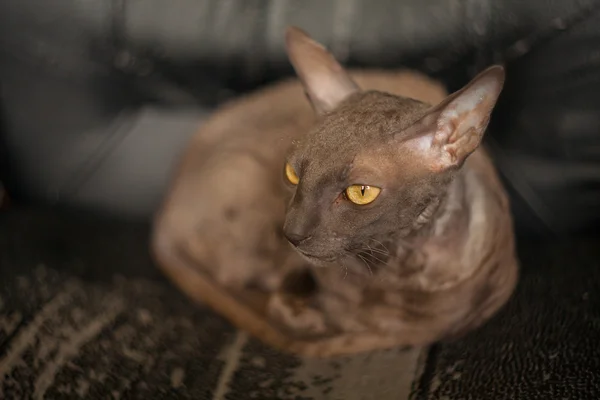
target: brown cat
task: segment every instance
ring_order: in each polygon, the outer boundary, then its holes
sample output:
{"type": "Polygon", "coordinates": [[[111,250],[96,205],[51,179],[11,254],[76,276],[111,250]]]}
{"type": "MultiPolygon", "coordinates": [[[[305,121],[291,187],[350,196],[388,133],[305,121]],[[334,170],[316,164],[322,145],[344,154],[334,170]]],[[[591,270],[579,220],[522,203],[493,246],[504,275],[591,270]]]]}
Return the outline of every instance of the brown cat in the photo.
{"type": "Polygon", "coordinates": [[[153,251],[162,269],[191,297],[207,303],[239,326],[276,346],[309,355],[329,355],[396,345],[422,345],[478,327],[507,301],[515,287],[517,273],[512,222],[507,198],[488,156],[478,147],[504,82],[502,67],[491,67],[458,92],[447,97],[440,85],[414,72],[346,72],[325,49],[298,28],[289,28],[286,35],[287,52],[300,80],[281,83],[231,103],[214,114],[191,143],[154,228],[153,251]]]}

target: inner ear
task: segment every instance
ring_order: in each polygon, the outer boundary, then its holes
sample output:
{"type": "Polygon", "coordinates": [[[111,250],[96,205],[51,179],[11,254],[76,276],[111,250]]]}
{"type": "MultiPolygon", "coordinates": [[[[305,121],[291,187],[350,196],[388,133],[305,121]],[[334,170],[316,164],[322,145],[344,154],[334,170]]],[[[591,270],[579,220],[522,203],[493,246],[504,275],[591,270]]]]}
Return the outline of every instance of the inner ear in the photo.
{"type": "Polygon", "coordinates": [[[505,76],[503,66],[493,66],[481,73],[462,89],[446,98],[443,102],[436,106],[420,121],[416,125],[420,133],[409,143],[413,148],[422,153],[430,169],[438,171],[461,166],[467,158],[480,144],[489,122],[491,114],[503,87],[505,76]]]}
{"type": "Polygon", "coordinates": [[[294,68],[315,111],[321,115],[332,110],[350,95],[360,90],[359,86],[353,81],[345,70],[325,47],[313,40],[307,33],[296,27],[289,27],[286,31],[286,48],[290,61],[294,68]]]}

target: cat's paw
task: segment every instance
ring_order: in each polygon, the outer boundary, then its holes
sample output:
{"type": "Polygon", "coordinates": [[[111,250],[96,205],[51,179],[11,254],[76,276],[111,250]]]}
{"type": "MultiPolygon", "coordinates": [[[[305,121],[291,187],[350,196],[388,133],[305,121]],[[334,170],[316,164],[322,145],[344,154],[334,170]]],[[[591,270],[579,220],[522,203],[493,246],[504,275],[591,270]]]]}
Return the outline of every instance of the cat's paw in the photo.
{"type": "Polygon", "coordinates": [[[285,327],[296,335],[307,336],[312,336],[321,335],[327,332],[327,326],[323,313],[307,304],[309,300],[293,297],[286,294],[276,293],[270,297],[268,308],[268,313],[271,318],[285,327]]]}

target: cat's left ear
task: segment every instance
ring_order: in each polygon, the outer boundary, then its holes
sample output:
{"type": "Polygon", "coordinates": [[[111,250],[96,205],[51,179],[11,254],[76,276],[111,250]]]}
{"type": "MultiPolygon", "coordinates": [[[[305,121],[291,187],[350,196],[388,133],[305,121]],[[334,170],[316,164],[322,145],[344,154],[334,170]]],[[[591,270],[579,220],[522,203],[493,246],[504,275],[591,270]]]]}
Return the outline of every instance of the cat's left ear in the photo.
{"type": "Polygon", "coordinates": [[[323,114],[332,110],[350,95],[360,90],[358,86],[330,52],[322,45],[314,40],[304,31],[296,27],[288,27],[286,31],[286,48],[290,61],[294,68],[315,111],[319,114],[323,114]]]}
{"type": "Polygon", "coordinates": [[[492,66],[481,73],[459,91],[454,93],[432,109],[416,126],[420,134],[407,142],[413,149],[418,151],[425,160],[429,169],[436,172],[460,167],[469,155],[478,148],[488,125],[491,114],[504,85],[505,75],[504,68],[500,66],[492,66]]]}

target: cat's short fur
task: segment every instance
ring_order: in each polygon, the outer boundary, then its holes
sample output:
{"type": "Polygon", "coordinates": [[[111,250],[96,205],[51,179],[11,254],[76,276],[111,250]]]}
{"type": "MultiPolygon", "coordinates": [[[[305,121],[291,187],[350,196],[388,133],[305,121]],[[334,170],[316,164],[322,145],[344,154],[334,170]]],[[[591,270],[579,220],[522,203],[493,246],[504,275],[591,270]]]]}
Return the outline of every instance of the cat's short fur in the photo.
{"type": "Polygon", "coordinates": [[[301,82],[282,83],[227,105],[210,120],[191,144],[155,226],[153,248],[160,265],[187,294],[211,305],[239,325],[274,344],[307,354],[322,355],[400,344],[424,344],[469,330],[483,323],[506,302],[515,287],[517,272],[512,224],[507,198],[489,159],[479,146],[504,79],[502,67],[491,67],[458,92],[446,97],[439,85],[416,73],[364,72],[347,73],[325,49],[296,27],[287,31],[287,50],[301,82]],[[344,189],[353,183],[381,187],[380,196],[369,205],[357,206],[343,197],[344,189]],[[297,185],[286,184],[283,171],[287,161],[300,177],[297,185]],[[199,274],[207,274],[226,290],[212,288],[199,274]],[[249,288],[258,288],[265,298],[249,300],[249,288]]]}

